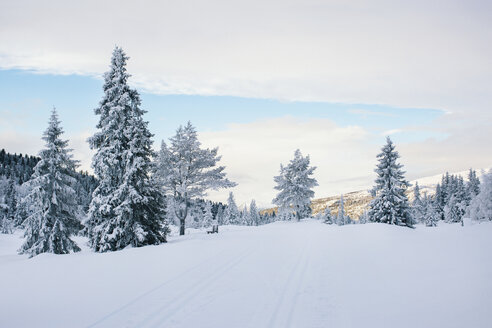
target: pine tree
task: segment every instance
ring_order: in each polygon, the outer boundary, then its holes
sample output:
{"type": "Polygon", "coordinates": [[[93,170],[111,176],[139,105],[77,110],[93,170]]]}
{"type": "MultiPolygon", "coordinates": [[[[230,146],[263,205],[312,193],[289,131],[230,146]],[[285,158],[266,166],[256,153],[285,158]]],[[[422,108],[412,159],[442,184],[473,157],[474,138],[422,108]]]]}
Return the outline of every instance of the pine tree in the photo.
{"type": "Polygon", "coordinates": [[[250,204],[250,214],[251,224],[255,226],[257,226],[261,224],[261,219],[259,211],[256,204],[255,200],[252,200],[250,204]]]}
{"type": "Polygon", "coordinates": [[[223,216],[223,224],[228,225],[228,224],[233,225],[234,225],[240,224],[240,214],[234,198],[234,196],[232,192],[230,192],[229,195],[226,208],[225,208],[223,216]]]}
{"type": "Polygon", "coordinates": [[[361,215],[359,218],[359,223],[361,224],[365,224],[369,222],[369,219],[368,212],[365,210],[361,215]]]}
{"type": "Polygon", "coordinates": [[[322,216],[323,222],[327,224],[331,224],[335,223],[335,219],[332,214],[330,209],[327,205],[324,211],[322,216]]]}
{"type": "Polygon", "coordinates": [[[298,221],[303,217],[311,214],[310,203],[314,195],[313,187],[318,186],[317,182],[312,176],[316,167],[310,167],[310,160],[309,156],[303,157],[299,149],[295,151],[294,159],[286,166],[280,165],[280,175],[275,177],[274,180],[277,184],[275,187],[279,192],[272,202],[282,208],[292,208],[292,209],[296,216],[298,221]]]}
{"type": "Polygon", "coordinates": [[[206,202],[205,208],[204,208],[203,227],[208,228],[212,226],[212,223],[214,219],[213,217],[212,210],[212,206],[211,202],[206,202]]]}
{"type": "Polygon", "coordinates": [[[17,203],[15,185],[14,179],[8,179],[7,187],[5,193],[5,208],[4,213],[2,219],[2,223],[0,229],[2,234],[3,233],[9,234],[13,232],[13,228],[16,215],[17,211],[17,203]]]}
{"type": "Polygon", "coordinates": [[[422,220],[424,224],[428,227],[433,227],[437,226],[437,223],[440,219],[440,217],[436,210],[436,206],[434,201],[428,196],[425,194],[422,200],[422,220]]]}
{"type": "Polygon", "coordinates": [[[53,109],[47,130],[44,132],[43,139],[46,143],[46,148],[40,152],[41,159],[37,164],[31,179],[27,182],[30,192],[22,201],[27,209],[29,214],[26,220],[25,240],[19,252],[33,256],[47,252],[58,254],[65,254],[71,252],[76,252],[81,249],[70,239],[70,235],[78,228],[78,222],[76,218],[77,205],[75,192],[73,188],[76,182],[74,175],[78,163],[72,159],[71,150],[67,148],[68,141],[59,139],[63,132],[55,109],[53,109]]]}
{"type": "Polygon", "coordinates": [[[247,207],[246,204],[243,208],[243,209],[240,214],[240,225],[244,225],[248,226],[252,225],[250,215],[247,207]]]}
{"type": "Polygon", "coordinates": [[[477,196],[472,199],[469,211],[470,217],[475,220],[480,221],[492,221],[492,170],[488,171],[490,172],[482,174],[482,181],[480,185],[480,190],[477,196]]]}
{"type": "Polygon", "coordinates": [[[344,204],[343,193],[340,198],[339,205],[336,222],[337,222],[337,225],[345,225],[346,223],[346,216],[344,206],[344,204]]]}
{"type": "Polygon", "coordinates": [[[167,195],[174,197],[176,204],[176,215],[180,221],[180,235],[184,235],[185,231],[185,221],[188,215],[189,206],[192,199],[199,197],[204,197],[209,189],[216,190],[223,188],[227,188],[234,187],[236,184],[227,179],[224,171],[225,167],[217,165],[221,158],[218,154],[218,148],[210,149],[202,149],[197,137],[197,132],[190,122],[185,126],[180,126],[177,131],[175,136],[170,139],[169,148],[163,140],[156,165],[156,174],[163,188],[167,195]]]}
{"type": "Polygon", "coordinates": [[[466,185],[466,189],[468,196],[470,202],[474,197],[478,195],[480,191],[480,179],[478,178],[475,170],[470,169],[468,176],[468,181],[466,185]]]}
{"type": "Polygon", "coordinates": [[[105,75],[104,96],[94,113],[99,116],[98,130],[89,140],[91,148],[96,150],[92,165],[100,183],[94,191],[89,211],[89,234],[91,247],[98,252],[113,251],[122,249],[130,245],[134,247],[159,244],[166,241],[167,228],[163,206],[163,199],[159,189],[150,179],[151,161],[153,155],[151,135],[148,129],[148,123],[143,120],[144,111],[140,107],[141,103],[138,92],[128,86],[127,81],[130,76],[126,70],[127,57],[121,48],[116,47],[113,52],[110,69],[105,75]]]}
{"type": "Polygon", "coordinates": [[[418,184],[418,182],[416,182],[414,189],[414,198],[412,204],[412,213],[413,223],[422,222],[423,222],[423,217],[422,219],[423,213],[423,204],[420,192],[420,188],[418,184]]]}
{"type": "Polygon", "coordinates": [[[379,162],[375,171],[378,175],[372,193],[375,197],[370,206],[369,216],[371,221],[399,225],[404,225],[411,226],[411,221],[408,198],[405,193],[410,184],[404,178],[404,171],[402,171],[403,165],[397,163],[397,159],[400,157],[394,145],[388,136],[386,145],[382,148],[382,152],[377,157],[379,162]]]}

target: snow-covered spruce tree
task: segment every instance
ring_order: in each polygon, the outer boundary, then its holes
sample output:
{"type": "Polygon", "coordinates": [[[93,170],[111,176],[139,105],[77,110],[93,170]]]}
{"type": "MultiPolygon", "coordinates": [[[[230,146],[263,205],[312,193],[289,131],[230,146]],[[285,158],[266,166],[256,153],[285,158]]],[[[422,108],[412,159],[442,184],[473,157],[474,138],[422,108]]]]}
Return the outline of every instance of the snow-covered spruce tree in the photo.
{"type": "Polygon", "coordinates": [[[416,222],[424,223],[423,216],[423,204],[420,191],[420,188],[417,181],[414,188],[414,197],[411,208],[413,223],[418,223],[416,222]]]}
{"type": "Polygon", "coordinates": [[[0,226],[0,233],[9,234],[13,232],[14,220],[16,215],[17,209],[17,205],[15,185],[14,179],[11,177],[8,181],[6,188],[4,202],[5,204],[3,210],[0,210],[0,217],[1,221],[0,226]]]}
{"type": "Polygon", "coordinates": [[[143,120],[144,111],[140,107],[141,103],[138,92],[128,86],[127,81],[130,76],[126,69],[127,57],[121,48],[116,47],[113,52],[110,69],[104,76],[104,95],[99,107],[95,109],[95,114],[99,116],[98,130],[89,140],[90,147],[96,151],[91,164],[100,184],[94,191],[89,210],[89,234],[91,247],[97,252],[113,251],[122,249],[128,246],[137,247],[148,245],[154,245],[166,242],[167,227],[164,210],[163,198],[159,188],[150,178],[151,160],[153,156],[151,134],[148,129],[148,123],[143,120]]]}
{"type": "Polygon", "coordinates": [[[377,155],[379,162],[375,171],[377,174],[376,184],[371,192],[375,198],[370,205],[369,216],[371,221],[399,225],[404,225],[411,226],[411,217],[408,199],[405,192],[410,185],[404,178],[404,171],[402,171],[403,165],[397,163],[397,159],[400,157],[391,139],[387,137],[386,145],[382,148],[382,152],[377,155]]]}
{"type": "Polygon", "coordinates": [[[422,200],[422,212],[421,210],[423,224],[424,223],[427,227],[433,227],[437,226],[437,223],[440,219],[440,217],[436,210],[436,206],[435,201],[433,201],[430,197],[425,194],[422,200]]]}
{"type": "Polygon", "coordinates": [[[212,203],[208,201],[207,201],[205,205],[203,217],[203,227],[208,228],[212,226],[212,221],[214,220],[212,210],[212,203]]]}
{"type": "Polygon", "coordinates": [[[468,176],[468,181],[466,185],[467,192],[470,200],[472,199],[479,194],[480,190],[480,179],[478,178],[475,170],[470,169],[468,176]]]}
{"type": "Polygon", "coordinates": [[[346,215],[344,205],[343,193],[340,198],[337,216],[336,221],[337,225],[345,225],[346,223],[346,215]]]}
{"type": "Polygon", "coordinates": [[[200,197],[205,197],[207,190],[234,187],[236,184],[228,180],[224,171],[225,167],[217,165],[221,158],[218,154],[218,148],[210,149],[202,149],[197,137],[197,132],[190,122],[185,126],[180,126],[177,131],[175,136],[171,137],[169,148],[163,140],[156,164],[156,175],[166,194],[175,198],[176,206],[176,215],[180,221],[180,235],[185,235],[185,221],[188,215],[190,200],[200,197]]]}
{"type": "Polygon", "coordinates": [[[319,185],[314,178],[311,178],[316,167],[310,167],[310,160],[309,156],[303,157],[299,149],[294,152],[296,153],[294,157],[287,166],[280,165],[280,175],[273,178],[276,183],[275,189],[280,191],[279,192],[272,202],[282,208],[290,208],[294,211],[298,221],[305,215],[309,215],[311,212],[309,207],[311,200],[314,196],[314,192],[312,188],[319,185]]]}
{"type": "Polygon", "coordinates": [[[59,139],[63,132],[55,109],[53,109],[47,130],[44,132],[43,139],[46,143],[46,148],[41,151],[39,155],[41,159],[34,168],[34,172],[27,184],[30,192],[22,201],[29,214],[25,223],[25,240],[19,252],[33,256],[43,253],[65,254],[81,250],[69,237],[77,228],[79,223],[76,218],[76,213],[78,206],[76,199],[76,194],[73,188],[76,182],[75,171],[78,163],[72,159],[71,150],[67,148],[68,141],[59,139]]]}
{"type": "Polygon", "coordinates": [[[366,210],[360,215],[359,219],[359,223],[361,224],[365,224],[369,222],[368,212],[366,210]]]}
{"type": "Polygon", "coordinates": [[[240,213],[235,201],[234,196],[232,192],[230,192],[229,195],[226,208],[225,208],[223,216],[223,224],[228,225],[235,225],[240,224],[240,213]]]}
{"type": "Polygon", "coordinates": [[[478,221],[492,221],[492,169],[489,172],[482,175],[482,180],[480,186],[480,191],[477,196],[472,199],[471,204],[469,208],[469,213],[471,218],[478,221]]]}
{"type": "Polygon", "coordinates": [[[324,211],[322,216],[323,222],[327,224],[331,224],[335,223],[335,219],[332,214],[330,209],[327,205],[324,211]]]}
{"type": "Polygon", "coordinates": [[[244,225],[248,226],[252,225],[250,219],[250,217],[248,209],[246,205],[243,208],[243,209],[240,214],[240,225],[244,225]]]}
{"type": "Polygon", "coordinates": [[[261,219],[259,211],[256,204],[255,200],[252,200],[250,204],[250,215],[251,225],[257,226],[261,224],[261,219]]]}

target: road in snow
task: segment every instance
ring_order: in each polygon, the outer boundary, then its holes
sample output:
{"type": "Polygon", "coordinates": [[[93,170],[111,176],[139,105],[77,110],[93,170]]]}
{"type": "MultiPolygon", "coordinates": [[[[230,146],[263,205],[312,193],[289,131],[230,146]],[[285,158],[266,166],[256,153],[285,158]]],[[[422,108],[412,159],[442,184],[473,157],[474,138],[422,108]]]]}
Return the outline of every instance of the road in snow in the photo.
{"type": "MultiPolygon", "coordinates": [[[[198,230],[184,237],[172,237],[168,244],[96,255],[85,248],[82,253],[59,256],[47,254],[30,259],[14,254],[20,243],[19,235],[0,235],[0,327],[253,327],[489,327],[492,320],[492,223],[461,227],[457,225],[443,225],[437,228],[420,227],[415,230],[378,224],[343,226],[328,226],[316,221],[308,220],[301,222],[281,222],[259,227],[221,227],[220,235],[208,235],[198,230]]],[[[80,245],[84,238],[76,238],[80,245]]]]}

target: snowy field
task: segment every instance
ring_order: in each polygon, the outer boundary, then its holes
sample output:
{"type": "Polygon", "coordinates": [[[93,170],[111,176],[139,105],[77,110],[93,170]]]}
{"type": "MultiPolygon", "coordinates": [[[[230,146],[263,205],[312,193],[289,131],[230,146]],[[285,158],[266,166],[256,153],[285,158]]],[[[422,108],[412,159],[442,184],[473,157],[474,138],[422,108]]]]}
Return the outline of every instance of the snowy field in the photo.
{"type": "MultiPolygon", "coordinates": [[[[281,222],[259,227],[221,227],[220,235],[208,235],[202,231],[194,231],[184,237],[171,237],[168,244],[101,254],[93,253],[84,247],[82,253],[67,255],[42,254],[32,259],[14,253],[21,243],[20,235],[0,235],[0,327],[243,327],[490,327],[492,320],[492,223],[462,227],[458,224],[429,228],[419,227],[415,230],[382,224],[330,226],[311,220],[300,222],[281,222]]],[[[77,242],[82,246],[86,240],[77,237],[77,242]]]]}

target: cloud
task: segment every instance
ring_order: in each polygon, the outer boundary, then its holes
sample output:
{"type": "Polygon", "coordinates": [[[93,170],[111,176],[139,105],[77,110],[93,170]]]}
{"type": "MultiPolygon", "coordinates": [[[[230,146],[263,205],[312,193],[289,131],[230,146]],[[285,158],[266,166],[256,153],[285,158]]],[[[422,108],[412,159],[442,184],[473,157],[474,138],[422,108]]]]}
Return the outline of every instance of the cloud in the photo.
{"type": "Polygon", "coordinates": [[[389,136],[394,134],[399,133],[403,131],[402,129],[391,129],[386,131],[385,131],[380,134],[383,136],[389,136]]]}
{"type": "MultiPolygon", "coordinates": [[[[295,150],[299,148],[304,155],[310,155],[312,165],[317,166],[315,175],[320,185],[315,191],[318,197],[360,189],[370,184],[375,152],[379,146],[369,145],[371,139],[368,134],[363,128],[356,126],[339,127],[329,120],[321,119],[300,120],[292,117],[273,118],[246,124],[230,124],[224,131],[208,132],[199,133],[199,137],[204,146],[209,147],[219,146],[219,153],[223,156],[222,161],[230,178],[239,184],[234,190],[239,203],[246,204],[255,199],[263,206],[268,206],[275,195],[273,177],[279,173],[280,163],[286,164],[292,159],[295,150]],[[356,180],[341,183],[337,181],[341,177],[360,177],[356,180]]],[[[218,200],[226,200],[228,191],[210,193],[211,197],[218,200]]]]}
{"type": "Polygon", "coordinates": [[[431,4],[426,1],[372,1],[370,5],[360,1],[321,1],[315,0],[265,1],[255,0],[227,2],[216,0],[206,1],[144,1],[138,2],[109,0],[104,2],[92,0],[82,2],[33,1],[4,1],[0,6],[0,67],[9,68],[15,67],[35,69],[47,72],[99,75],[106,70],[112,47],[116,44],[123,46],[132,58],[129,68],[137,85],[151,92],[238,96],[283,99],[393,105],[403,107],[439,108],[450,111],[483,111],[488,105],[492,87],[488,80],[492,74],[491,11],[489,2],[436,1],[431,4]]]}

